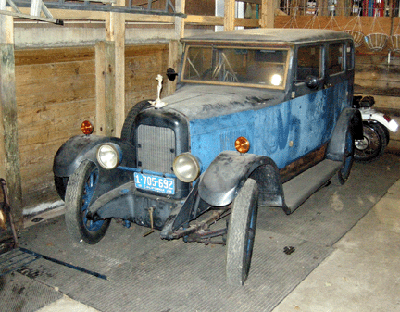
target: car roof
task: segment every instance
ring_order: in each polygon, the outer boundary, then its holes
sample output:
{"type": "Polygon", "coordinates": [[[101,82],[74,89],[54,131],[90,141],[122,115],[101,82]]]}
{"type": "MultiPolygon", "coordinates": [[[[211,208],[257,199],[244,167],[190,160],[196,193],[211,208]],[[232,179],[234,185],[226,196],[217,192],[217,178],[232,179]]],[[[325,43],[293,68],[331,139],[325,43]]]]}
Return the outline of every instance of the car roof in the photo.
{"type": "Polygon", "coordinates": [[[287,44],[308,43],[324,41],[341,40],[345,39],[349,40],[353,40],[353,37],[349,34],[345,32],[328,30],[312,29],[281,29],[275,28],[273,29],[260,28],[256,29],[252,29],[228,31],[222,31],[202,34],[184,38],[183,37],[182,42],[201,41],[209,41],[252,42],[259,42],[272,43],[287,44]]]}

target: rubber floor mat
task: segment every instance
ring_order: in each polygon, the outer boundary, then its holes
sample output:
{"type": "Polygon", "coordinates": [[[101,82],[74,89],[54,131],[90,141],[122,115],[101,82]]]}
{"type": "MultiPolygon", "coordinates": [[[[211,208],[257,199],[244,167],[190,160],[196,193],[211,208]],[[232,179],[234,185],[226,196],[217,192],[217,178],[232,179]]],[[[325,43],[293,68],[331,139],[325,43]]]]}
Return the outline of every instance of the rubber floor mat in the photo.
{"type": "Polygon", "coordinates": [[[62,293],[58,292],[53,288],[37,282],[15,271],[1,277],[0,278],[0,311],[5,312],[33,312],[63,297],[62,293]]]}
{"type": "Polygon", "coordinates": [[[38,256],[24,252],[17,248],[18,249],[13,249],[7,252],[0,255],[0,277],[1,277],[9,273],[19,269],[30,264],[32,262],[38,259],[38,256]]]}
{"type": "MultiPolygon", "coordinates": [[[[311,197],[291,215],[287,216],[281,209],[262,207],[258,209],[257,231],[252,263],[248,280],[243,287],[232,287],[225,284],[225,246],[211,244],[185,243],[180,240],[167,241],[161,240],[156,232],[144,238],[147,228],[136,226],[127,229],[113,219],[104,239],[95,245],[71,242],[67,234],[64,218],[59,218],[36,225],[22,233],[20,241],[24,248],[106,276],[107,280],[42,259],[31,262],[22,272],[34,282],[54,288],[80,302],[101,311],[181,312],[202,311],[271,311],[334,250],[334,244],[362,218],[400,177],[400,158],[392,155],[386,155],[373,164],[356,164],[346,184],[340,187],[331,185],[322,189],[311,197]]],[[[0,300],[0,312],[4,309],[0,300]]]]}

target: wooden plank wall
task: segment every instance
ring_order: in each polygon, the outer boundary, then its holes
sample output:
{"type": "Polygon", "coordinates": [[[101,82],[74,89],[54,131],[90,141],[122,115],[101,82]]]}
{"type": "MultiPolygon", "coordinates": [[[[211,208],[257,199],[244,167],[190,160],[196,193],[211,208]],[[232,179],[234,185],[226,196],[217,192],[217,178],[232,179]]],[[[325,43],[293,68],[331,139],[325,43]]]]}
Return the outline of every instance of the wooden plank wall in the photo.
{"type": "MultiPolygon", "coordinates": [[[[60,145],[74,135],[80,134],[80,124],[83,119],[95,120],[95,76],[94,47],[78,47],[15,50],[16,80],[16,90],[18,110],[19,142],[23,203],[26,208],[48,201],[58,200],[54,187],[52,168],[55,154],[60,145]]],[[[126,46],[126,114],[133,104],[145,98],[155,98],[156,90],[155,76],[159,73],[165,74],[168,67],[168,44],[154,45],[126,46]],[[154,80],[154,84],[149,83],[154,80]]]]}
{"type": "Polygon", "coordinates": [[[157,94],[157,83],[156,78],[157,74],[161,74],[164,78],[163,83],[163,87],[161,97],[167,96],[167,80],[166,72],[168,68],[169,52],[169,44],[155,44],[153,45],[146,45],[146,49],[141,46],[127,46],[125,50],[125,104],[125,112],[128,113],[131,107],[139,101],[146,99],[155,99],[157,94]]]}
{"type": "Polygon", "coordinates": [[[62,48],[30,50],[20,50],[15,52],[16,66],[16,75],[18,114],[20,156],[23,200],[26,207],[45,201],[51,193],[50,199],[56,199],[54,189],[52,166],[55,153],[59,146],[70,137],[80,133],[80,122],[85,119],[94,120],[95,103],[94,49],[93,47],[76,47],[72,48],[62,48]]]}

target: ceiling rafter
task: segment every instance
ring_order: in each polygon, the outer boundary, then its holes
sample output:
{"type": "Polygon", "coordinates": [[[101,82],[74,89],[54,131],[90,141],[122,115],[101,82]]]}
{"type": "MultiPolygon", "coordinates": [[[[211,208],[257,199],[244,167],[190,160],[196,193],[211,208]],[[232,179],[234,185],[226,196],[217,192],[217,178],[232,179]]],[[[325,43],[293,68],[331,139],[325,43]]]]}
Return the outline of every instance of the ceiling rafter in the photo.
{"type": "Polygon", "coordinates": [[[33,0],[29,1],[19,0],[0,0],[0,14],[11,16],[18,18],[37,20],[63,25],[63,20],[54,18],[49,9],[78,10],[89,11],[114,12],[119,13],[138,14],[162,16],[186,17],[185,14],[175,11],[175,7],[170,0],[166,0],[165,10],[155,9],[152,6],[154,0],[147,0],[146,6],[136,6],[132,5],[132,0],[130,0],[128,6],[115,6],[116,0],[85,0],[80,2],[64,0],[60,0],[56,2],[46,2],[42,0],[33,0]],[[26,8],[30,6],[30,14],[22,13],[20,8],[26,8]],[[9,9],[7,10],[7,5],[8,3],[9,9]]]}

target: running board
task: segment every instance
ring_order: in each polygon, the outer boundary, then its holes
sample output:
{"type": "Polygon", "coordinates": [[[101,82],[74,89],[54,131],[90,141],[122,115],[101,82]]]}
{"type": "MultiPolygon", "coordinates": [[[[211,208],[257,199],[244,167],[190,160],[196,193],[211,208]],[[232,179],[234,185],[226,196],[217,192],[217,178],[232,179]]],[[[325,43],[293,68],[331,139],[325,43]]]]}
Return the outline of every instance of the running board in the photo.
{"type": "Polygon", "coordinates": [[[291,214],[298,207],[306,201],[308,197],[314,193],[322,186],[333,177],[342,166],[342,162],[325,159],[313,167],[308,169],[299,175],[283,184],[284,201],[286,206],[284,210],[286,214],[291,214]]]}

